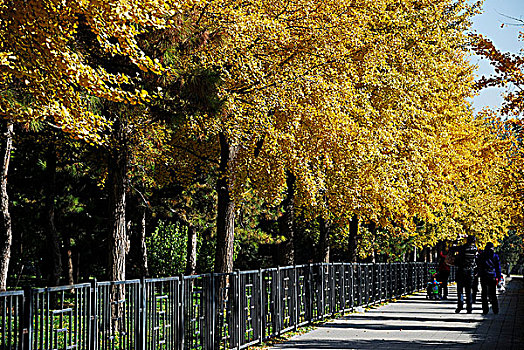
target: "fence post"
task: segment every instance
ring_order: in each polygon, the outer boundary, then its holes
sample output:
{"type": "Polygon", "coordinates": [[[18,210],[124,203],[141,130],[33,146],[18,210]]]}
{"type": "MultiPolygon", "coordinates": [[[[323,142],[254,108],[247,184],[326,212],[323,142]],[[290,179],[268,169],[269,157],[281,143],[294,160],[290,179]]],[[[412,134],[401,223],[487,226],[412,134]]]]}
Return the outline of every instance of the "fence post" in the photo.
{"type": "Polygon", "coordinates": [[[180,318],[180,323],[179,327],[180,333],[180,349],[184,349],[185,347],[185,338],[186,334],[185,319],[185,288],[184,283],[185,285],[184,276],[180,274],[179,287],[179,294],[180,302],[178,308],[179,306],[180,318]]]}
{"type": "Polygon", "coordinates": [[[402,262],[401,265],[400,273],[401,275],[401,283],[402,287],[401,292],[402,290],[402,295],[405,295],[407,292],[407,281],[406,270],[407,266],[405,262],[402,262]]]}
{"type": "Polygon", "coordinates": [[[276,312],[277,314],[275,320],[276,321],[275,328],[275,334],[279,335],[281,334],[282,316],[281,303],[282,305],[281,292],[281,267],[279,266],[277,267],[276,276],[276,285],[275,283],[276,289],[275,298],[276,298],[275,302],[276,312]]]}
{"type": "Polygon", "coordinates": [[[98,293],[97,280],[95,279],[91,281],[91,289],[90,287],[91,293],[90,318],[90,329],[91,331],[89,335],[89,350],[98,350],[98,316],[97,311],[98,297],[98,293]]]}
{"type": "Polygon", "coordinates": [[[332,286],[333,290],[332,295],[333,295],[332,300],[333,298],[332,311],[332,315],[334,315],[338,312],[340,312],[340,295],[337,296],[337,293],[341,294],[340,293],[340,276],[338,272],[338,266],[334,263],[332,263],[332,275],[333,275],[332,279],[333,281],[332,286]]]}
{"type": "Polygon", "coordinates": [[[341,278],[342,282],[341,283],[341,293],[342,313],[342,317],[345,313],[346,307],[346,288],[345,277],[346,279],[345,268],[346,266],[343,264],[341,264],[342,277],[341,278]]]}
{"type": "Polygon", "coordinates": [[[354,309],[355,303],[355,297],[354,288],[355,290],[354,281],[354,267],[353,263],[351,263],[349,264],[350,268],[350,296],[351,300],[350,301],[351,311],[355,310],[354,309]]]}
{"type": "Polygon", "coordinates": [[[308,311],[308,316],[307,316],[310,323],[313,321],[313,278],[312,265],[310,262],[308,270],[308,281],[307,279],[308,285],[307,283],[308,287],[307,293],[308,292],[309,299],[307,303],[308,311]]]}
{"type": "Polygon", "coordinates": [[[147,296],[147,292],[145,279],[146,278],[142,277],[140,285],[140,320],[137,326],[138,327],[137,332],[139,335],[139,342],[140,340],[139,349],[145,350],[147,341],[146,342],[147,334],[146,326],[147,324],[147,300],[146,302],[147,296]]]}
{"type": "Polygon", "coordinates": [[[208,349],[213,350],[215,347],[216,317],[215,296],[215,282],[214,271],[209,276],[210,280],[208,286],[208,291],[207,304],[208,302],[207,309],[210,311],[208,317],[208,349]]]}
{"type": "Polygon", "coordinates": [[[241,346],[242,332],[241,322],[242,318],[241,292],[241,279],[240,270],[236,270],[234,275],[237,283],[236,285],[235,292],[235,297],[237,309],[236,316],[237,320],[236,324],[237,330],[237,349],[240,349],[241,346]]]}
{"type": "Polygon", "coordinates": [[[259,269],[258,275],[259,285],[259,313],[258,317],[259,321],[259,339],[260,343],[262,343],[264,338],[265,320],[264,309],[264,290],[263,277],[263,273],[262,269],[259,269]]]}
{"type": "Polygon", "coordinates": [[[402,295],[406,295],[408,292],[408,278],[407,273],[408,269],[408,265],[406,262],[402,262],[402,268],[400,273],[402,274],[402,295]]]}
{"type": "Polygon", "coordinates": [[[358,301],[358,306],[362,306],[363,302],[362,295],[362,267],[361,263],[357,263],[357,272],[358,288],[358,292],[359,296],[358,301]]]}
{"type": "Polygon", "coordinates": [[[336,276],[334,263],[330,263],[328,266],[328,275],[330,288],[329,303],[330,311],[330,315],[333,316],[336,310],[336,276]]]}
{"type": "Polygon", "coordinates": [[[393,264],[390,262],[388,266],[388,293],[389,299],[393,299],[394,298],[393,283],[393,264]]]}
{"type": "Polygon", "coordinates": [[[370,295],[369,299],[368,304],[374,304],[376,300],[376,288],[375,284],[376,280],[375,271],[375,263],[370,263],[369,268],[369,270],[371,275],[369,279],[370,281],[370,292],[369,290],[370,295]]]}
{"type": "Polygon", "coordinates": [[[22,350],[31,350],[32,348],[33,327],[32,323],[33,313],[32,301],[33,297],[33,290],[29,287],[24,287],[24,295],[23,302],[24,308],[22,330],[23,335],[22,350]]]}
{"type": "Polygon", "coordinates": [[[391,275],[392,267],[391,263],[388,263],[386,269],[386,281],[387,297],[388,299],[392,299],[392,284],[391,279],[392,281],[391,275]]]}
{"type": "Polygon", "coordinates": [[[320,263],[320,292],[319,301],[320,315],[321,319],[323,319],[325,310],[324,304],[325,300],[324,293],[324,286],[325,282],[324,271],[324,263],[320,263]]]}
{"type": "Polygon", "coordinates": [[[417,262],[413,262],[414,266],[414,268],[415,274],[414,272],[415,278],[415,289],[418,290],[420,289],[419,272],[418,264],[417,262]]]}
{"type": "Polygon", "coordinates": [[[416,262],[411,262],[413,266],[413,287],[414,291],[418,291],[418,284],[417,273],[417,269],[416,262]]]}
{"type": "Polygon", "coordinates": [[[413,280],[413,267],[411,262],[406,262],[407,266],[407,273],[408,289],[408,293],[413,293],[415,289],[414,287],[413,280]]]}
{"type": "Polygon", "coordinates": [[[366,306],[368,306],[372,303],[373,291],[373,270],[372,265],[368,263],[365,266],[366,282],[367,280],[366,287],[366,306]]]}
{"type": "Polygon", "coordinates": [[[298,327],[298,310],[299,306],[298,299],[298,287],[299,289],[298,277],[297,268],[295,264],[293,265],[294,285],[294,330],[296,331],[298,327]]]}
{"type": "Polygon", "coordinates": [[[379,303],[383,301],[383,289],[382,291],[383,285],[383,277],[382,268],[383,264],[379,262],[378,267],[378,278],[379,284],[378,282],[379,292],[379,303]]]}

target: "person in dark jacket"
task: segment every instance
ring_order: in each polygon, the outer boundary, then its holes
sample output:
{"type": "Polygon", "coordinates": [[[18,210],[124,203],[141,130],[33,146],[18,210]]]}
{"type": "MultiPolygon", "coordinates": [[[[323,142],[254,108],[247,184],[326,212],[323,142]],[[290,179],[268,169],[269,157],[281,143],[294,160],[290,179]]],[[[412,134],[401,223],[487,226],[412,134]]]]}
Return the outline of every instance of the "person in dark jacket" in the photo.
{"type": "Polygon", "coordinates": [[[494,246],[492,242],[487,242],[485,249],[478,259],[479,265],[479,271],[481,286],[481,295],[483,314],[487,314],[489,311],[489,300],[491,303],[493,313],[498,314],[499,308],[496,292],[496,287],[498,282],[501,278],[501,269],[499,256],[494,251],[494,246]]]}
{"type": "Polygon", "coordinates": [[[472,289],[474,281],[474,274],[476,265],[477,249],[475,236],[469,235],[465,244],[457,248],[457,254],[455,260],[455,264],[457,267],[457,273],[456,277],[457,281],[457,291],[458,295],[457,302],[457,308],[454,312],[459,313],[464,307],[464,293],[466,297],[466,305],[467,313],[472,313],[472,289]]]}

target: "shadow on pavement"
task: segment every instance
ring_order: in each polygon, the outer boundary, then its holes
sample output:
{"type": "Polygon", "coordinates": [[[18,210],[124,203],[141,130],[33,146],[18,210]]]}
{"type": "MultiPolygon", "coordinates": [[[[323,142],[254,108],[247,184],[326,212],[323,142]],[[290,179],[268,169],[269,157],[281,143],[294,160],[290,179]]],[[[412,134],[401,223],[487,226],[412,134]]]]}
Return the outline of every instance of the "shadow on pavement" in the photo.
{"type": "Polygon", "coordinates": [[[380,341],[374,340],[360,340],[348,342],[339,340],[305,341],[292,341],[280,346],[280,349],[329,349],[374,349],[381,348],[385,350],[395,349],[463,349],[467,347],[467,344],[462,344],[451,341],[423,341],[425,342],[413,341],[406,339],[405,341],[401,340],[388,340],[387,342],[383,342],[381,347],[380,345],[380,341]]]}
{"type": "Polygon", "coordinates": [[[319,326],[313,331],[304,335],[295,337],[285,343],[277,345],[272,349],[303,350],[324,349],[378,349],[382,350],[399,349],[482,349],[524,350],[524,282],[521,276],[514,276],[507,286],[507,291],[499,296],[500,314],[494,315],[491,311],[488,315],[482,316],[480,300],[474,305],[473,314],[455,313],[456,301],[456,286],[450,286],[450,298],[446,300],[428,300],[423,293],[416,294],[408,298],[398,300],[360,314],[351,314],[319,326]]]}

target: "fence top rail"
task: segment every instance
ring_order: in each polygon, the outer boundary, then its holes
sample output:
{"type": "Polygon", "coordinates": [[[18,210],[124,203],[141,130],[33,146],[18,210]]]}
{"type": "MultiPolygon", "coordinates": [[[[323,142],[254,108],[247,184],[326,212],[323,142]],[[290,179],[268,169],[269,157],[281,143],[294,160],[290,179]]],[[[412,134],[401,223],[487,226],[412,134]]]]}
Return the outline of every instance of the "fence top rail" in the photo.
{"type": "Polygon", "coordinates": [[[192,275],[186,276],[182,276],[183,280],[201,279],[204,278],[215,277],[232,276],[236,274],[234,273],[207,273],[205,274],[192,275]]]}
{"type": "Polygon", "coordinates": [[[88,283],[81,283],[79,284],[68,285],[60,286],[49,287],[39,288],[35,288],[31,290],[35,293],[60,292],[61,291],[69,291],[75,289],[79,289],[90,288],[92,284],[88,283]]]}
{"type": "Polygon", "coordinates": [[[278,270],[278,268],[265,268],[267,269],[263,269],[262,272],[262,273],[269,272],[273,272],[278,270]]]}
{"type": "MultiPolygon", "coordinates": [[[[322,268],[332,266],[341,266],[355,268],[369,266],[385,266],[398,267],[403,266],[432,267],[436,266],[436,263],[426,262],[397,262],[375,263],[365,263],[343,262],[323,263],[318,262],[298,265],[282,266],[255,270],[241,271],[237,271],[230,273],[210,273],[186,276],[182,275],[169,277],[139,279],[120,281],[107,281],[99,282],[94,279],[94,284],[97,286],[124,285],[139,284],[143,281],[147,283],[190,280],[214,277],[232,276],[238,273],[243,275],[253,273],[268,273],[285,270],[308,268],[322,268]]],[[[78,284],[53,287],[35,288],[31,289],[37,293],[63,291],[84,288],[93,284],[93,282],[87,282],[78,284]]],[[[14,295],[24,295],[24,290],[10,290],[12,291],[0,292],[0,297],[14,295]]]]}
{"type": "Polygon", "coordinates": [[[140,284],[140,279],[133,279],[135,280],[116,281],[110,281],[96,282],[96,285],[99,286],[121,285],[136,284],[140,284]]]}
{"type": "Polygon", "coordinates": [[[24,295],[24,291],[22,290],[14,290],[10,291],[6,291],[0,292],[0,299],[1,297],[16,296],[22,296],[24,295]]]}
{"type": "MultiPolygon", "coordinates": [[[[208,277],[212,275],[213,274],[208,273],[206,274],[200,274],[196,275],[182,276],[183,280],[187,280],[200,279],[208,277]]],[[[217,273],[216,275],[218,275],[217,273]]]]}
{"type": "Polygon", "coordinates": [[[173,277],[168,277],[150,278],[144,279],[144,282],[147,283],[167,282],[174,281],[178,281],[182,278],[179,276],[175,276],[173,277]]]}

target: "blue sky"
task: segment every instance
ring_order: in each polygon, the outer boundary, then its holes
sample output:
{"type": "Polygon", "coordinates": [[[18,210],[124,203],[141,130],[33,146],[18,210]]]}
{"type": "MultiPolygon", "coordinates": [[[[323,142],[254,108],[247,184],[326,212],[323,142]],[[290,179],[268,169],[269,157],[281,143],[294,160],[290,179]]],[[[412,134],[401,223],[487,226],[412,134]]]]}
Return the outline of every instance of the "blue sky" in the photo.
{"type": "MultiPolygon", "coordinates": [[[[507,16],[524,20],[524,0],[485,0],[483,6],[483,13],[473,18],[473,30],[492,40],[496,47],[505,52],[519,53],[524,47],[524,42],[518,40],[518,35],[519,31],[524,31],[524,27],[507,24],[517,22],[507,16]],[[501,27],[504,22],[505,26],[501,27]]],[[[477,111],[485,106],[489,106],[493,108],[499,108],[502,102],[501,90],[494,88],[484,89],[478,96],[473,99],[473,106],[477,111]]],[[[471,56],[471,62],[479,66],[477,73],[480,76],[485,75],[489,75],[492,69],[489,63],[477,56],[471,56]]]]}

